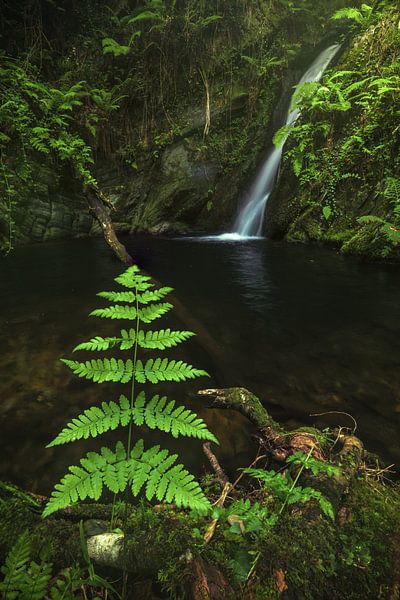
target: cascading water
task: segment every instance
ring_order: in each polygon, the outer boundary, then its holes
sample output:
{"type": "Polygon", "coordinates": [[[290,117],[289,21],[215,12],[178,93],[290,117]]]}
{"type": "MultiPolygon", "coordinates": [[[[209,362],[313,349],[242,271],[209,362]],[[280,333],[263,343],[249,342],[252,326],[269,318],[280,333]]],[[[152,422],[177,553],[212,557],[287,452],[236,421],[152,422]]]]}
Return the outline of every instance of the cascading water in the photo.
{"type": "MultiPolygon", "coordinates": [[[[251,189],[248,201],[244,205],[241,209],[237,217],[233,227],[233,232],[218,237],[221,239],[231,240],[251,237],[258,237],[262,236],[262,231],[266,204],[275,184],[282,156],[284,141],[278,146],[271,150],[258,175],[251,189]]],[[[320,80],[324,72],[339,49],[341,45],[335,44],[322,51],[302,77],[298,84],[309,82],[316,82],[320,80]]],[[[293,110],[288,109],[285,125],[291,126],[296,121],[300,114],[300,110],[296,108],[293,110]]]]}

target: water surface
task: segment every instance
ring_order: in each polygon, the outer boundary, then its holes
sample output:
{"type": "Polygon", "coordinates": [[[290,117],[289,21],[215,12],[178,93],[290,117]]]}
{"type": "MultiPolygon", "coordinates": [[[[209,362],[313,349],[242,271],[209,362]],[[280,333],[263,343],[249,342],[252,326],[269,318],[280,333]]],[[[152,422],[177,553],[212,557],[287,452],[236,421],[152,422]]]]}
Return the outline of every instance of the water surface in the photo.
{"type": "MultiPolygon", "coordinates": [[[[294,427],[306,423],[352,426],[344,414],[310,418],[310,414],[341,410],[352,414],[357,421],[359,434],[371,450],[381,453],[386,460],[400,464],[400,360],[398,266],[367,264],[338,256],[329,250],[255,240],[245,242],[186,239],[177,240],[145,237],[132,237],[124,241],[141,266],[165,284],[175,287],[179,298],[199,325],[208,331],[224,356],[224,366],[218,364],[218,357],[194,341],[172,353],[210,371],[211,378],[181,386],[169,385],[166,390],[179,401],[187,402],[187,394],[198,388],[219,385],[243,385],[258,394],[273,416],[294,427]]],[[[0,451],[0,476],[46,494],[70,464],[76,463],[85,450],[98,447],[101,440],[47,450],[43,447],[67,421],[92,404],[117,397],[121,390],[114,384],[98,386],[72,376],[59,360],[60,356],[71,357],[71,347],[93,335],[113,334],[118,324],[86,317],[88,313],[102,302],[94,297],[97,291],[112,288],[112,279],[122,270],[100,238],[22,247],[0,264],[0,451]]],[[[233,412],[203,410],[199,402],[189,399],[189,405],[202,413],[222,440],[221,459],[232,465],[236,459],[245,463],[250,453],[250,426],[233,412]]],[[[169,441],[169,437],[140,432],[151,443],[157,441],[181,453],[187,466],[201,472],[203,460],[199,443],[169,441]]],[[[117,439],[114,433],[104,440],[111,443],[117,439]]]]}

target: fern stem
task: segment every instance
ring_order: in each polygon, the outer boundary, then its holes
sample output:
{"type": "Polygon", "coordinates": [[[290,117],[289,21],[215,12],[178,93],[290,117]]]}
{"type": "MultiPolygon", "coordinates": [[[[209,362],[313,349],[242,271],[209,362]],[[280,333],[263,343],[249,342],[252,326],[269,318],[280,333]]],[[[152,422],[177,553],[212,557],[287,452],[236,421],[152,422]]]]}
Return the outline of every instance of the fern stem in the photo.
{"type": "Polygon", "coordinates": [[[292,484],[282,505],[279,511],[279,516],[283,511],[286,506],[291,493],[296,486],[299,479],[312,453],[315,446],[314,444],[313,444],[310,449],[296,476],[292,484]]]}
{"type": "MultiPolygon", "coordinates": [[[[135,397],[135,375],[137,359],[138,344],[139,322],[139,315],[138,288],[135,286],[136,308],[136,323],[135,340],[133,358],[133,373],[132,377],[131,388],[130,409],[132,415],[134,403],[135,397]]],[[[129,425],[128,433],[127,452],[127,456],[130,456],[132,441],[132,433],[133,427],[132,416],[129,425]]]]}
{"type": "MultiPolygon", "coordinates": [[[[131,386],[130,408],[131,416],[128,429],[127,452],[127,457],[129,458],[131,451],[132,441],[133,419],[132,415],[135,397],[135,375],[137,359],[138,344],[139,322],[140,324],[139,315],[138,286],[135,286],[136,310],[136,321],[135,340],[133,356],[133,368],[131,386]]],[[[127,599],[127,589],[128,575],[127,566],[125,560],[123,574],[122,592],[121,596],[123,600],[127,599]]],[[[128,488],[127,486],[126,491],[124,519],[124,529],[126,528],[128,509],[128,488]]],[[[126,536],[123,537],[123,555],[126,556],[126,536]]]]}

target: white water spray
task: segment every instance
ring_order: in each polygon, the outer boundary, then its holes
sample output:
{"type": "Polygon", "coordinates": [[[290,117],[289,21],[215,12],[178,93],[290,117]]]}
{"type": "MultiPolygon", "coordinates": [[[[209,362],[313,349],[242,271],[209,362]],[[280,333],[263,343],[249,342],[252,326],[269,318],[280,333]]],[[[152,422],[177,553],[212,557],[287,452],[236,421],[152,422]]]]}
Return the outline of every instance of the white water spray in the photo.
{"type": "MultiPolygon", "coordinates": [[[[274,187],[278,173],[283,151],[284,141],[279,146],[272,149],[258,174],[250,192],[249,199],[240,210],[233,227],[233,232],[224,234],[218,237],[221,241],[228,240],[234,241],[249,238],[256,238],[262,236],[265,209],[269,197],[274,187]]],[[[322,51],[302,77],[298,84],[309,82],[316,82],[320,80],[324,72],[339,49],[341,45],[335,44],[322,51]]],[[[300,114],[300,110],[296,108],[293,110],[288,109],[285,125],[289,126],[294,124],[300,114]]]]}

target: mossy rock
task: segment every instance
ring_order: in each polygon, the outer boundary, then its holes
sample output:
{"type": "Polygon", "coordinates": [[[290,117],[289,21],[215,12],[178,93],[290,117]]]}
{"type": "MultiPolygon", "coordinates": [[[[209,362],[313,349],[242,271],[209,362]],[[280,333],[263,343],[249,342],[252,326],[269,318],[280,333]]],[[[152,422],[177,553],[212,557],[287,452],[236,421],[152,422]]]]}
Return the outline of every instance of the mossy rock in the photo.
{"type": "Polygon", "coordinates": [[[346,242],[342,245],[341,250],[343,254],[350,254],[368,257],[372,259],[381,259],[386,258],[393,253],[393,247],[382,230],[382,223],[373,221],[366,223],[346,242]]]}

